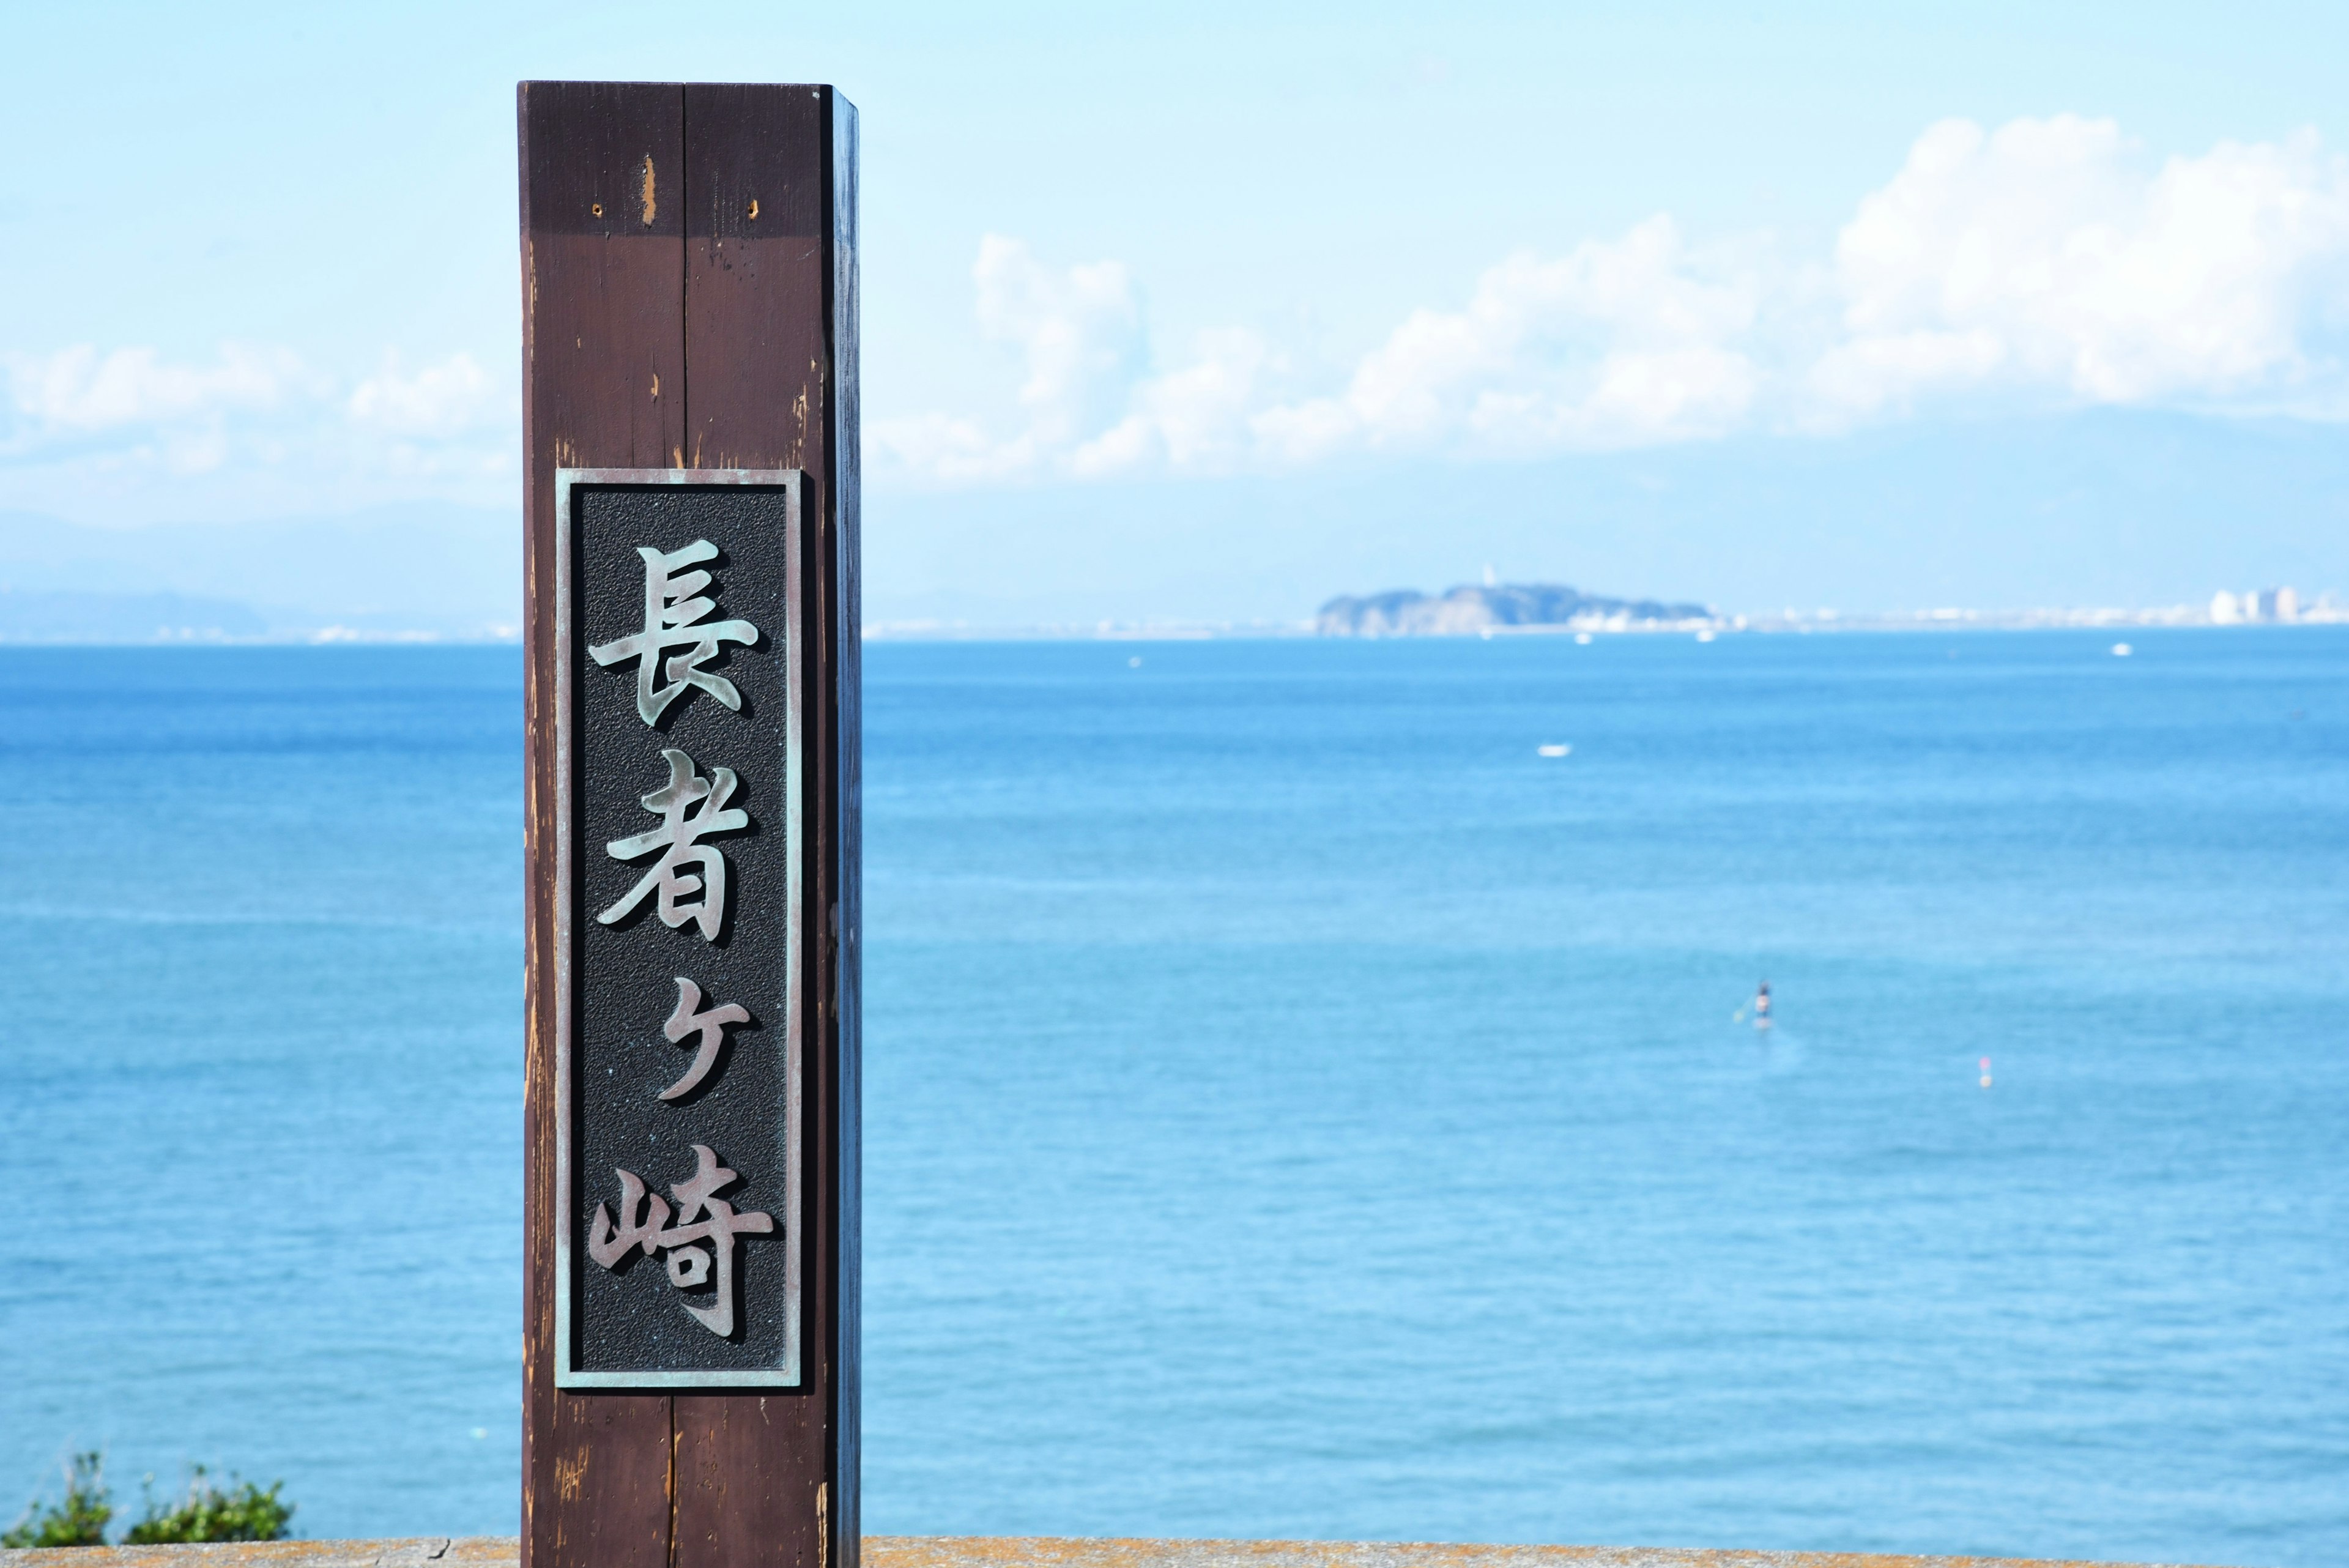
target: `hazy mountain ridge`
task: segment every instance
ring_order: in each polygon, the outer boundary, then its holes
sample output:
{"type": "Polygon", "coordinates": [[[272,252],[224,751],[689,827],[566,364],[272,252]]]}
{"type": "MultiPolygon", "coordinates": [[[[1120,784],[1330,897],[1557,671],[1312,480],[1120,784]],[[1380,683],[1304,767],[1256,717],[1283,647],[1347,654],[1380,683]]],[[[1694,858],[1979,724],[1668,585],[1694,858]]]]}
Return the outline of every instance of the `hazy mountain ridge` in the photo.
{"type": "Polygon", "coordinates": [[[1709,622],[1718,618],[1710,607],[1694,603],[1621,599],[1586,594],[1562,584],[1462,586],[1436,597],[1412,589],[1333,598],[1320,607],[1315,622],[1318,635],[1343,637],[1443,636],[1477,635],[1500,628],[1547,626],[1592,628],[1709,622]]]}
{"type": "Polygon", "coordinates": [[[522,594],[521,529],[509,512],[436,504],[381,507],[336,517],[288,518],[242,524],[171,524],[104,528],[24,512],[0,513],[0,640],[53,642],[392,640],[507,640],[519,634],[522,594]]]}

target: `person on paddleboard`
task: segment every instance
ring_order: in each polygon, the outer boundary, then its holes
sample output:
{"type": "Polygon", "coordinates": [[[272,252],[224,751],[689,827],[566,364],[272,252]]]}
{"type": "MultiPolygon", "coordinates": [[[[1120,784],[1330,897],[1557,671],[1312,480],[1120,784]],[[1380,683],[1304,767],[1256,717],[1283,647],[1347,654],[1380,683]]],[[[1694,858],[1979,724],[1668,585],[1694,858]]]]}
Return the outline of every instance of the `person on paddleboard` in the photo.
{"type": "Polygon", "coordinates": [[[1761,981],[1753,1006],[1755,1029],[1767,1031],[1771,1026],[1771,1009],[1772,1002],[1769,983],[1765,978],[1761,981]]]}

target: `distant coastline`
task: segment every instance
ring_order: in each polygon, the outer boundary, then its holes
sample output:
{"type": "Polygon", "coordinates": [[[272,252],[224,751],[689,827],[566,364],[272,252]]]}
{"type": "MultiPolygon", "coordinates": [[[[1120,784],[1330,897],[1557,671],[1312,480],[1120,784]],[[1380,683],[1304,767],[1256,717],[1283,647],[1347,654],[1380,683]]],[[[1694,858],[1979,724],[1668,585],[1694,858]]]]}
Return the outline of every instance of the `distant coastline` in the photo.
{"type": "MultiPolygon", "coordinates": [[[[1984,610],[1954,607],[1881,613],[1791,608],[1754,614],[1723,613],[1711,607],[1649,600],[1615,600],[1562,588],[1498,586],[1432,596],[1411,592],[1335,598],[1312,620],[1214,620],[1169,617],[1081,622],[988,623],[939,619],[873,621],[862,628],[867,641],[1181,641],[1325,637],[1470,636],[1485,639],[1546,635],[1760,634],[1878,633],[2174,628],[2275,628],[2349,624],[2349,607],[2329,592],[2304,602],[2271,593],[2215,596],[2212,603],[2145,607],[2054,607],[1984,610]],[[1503,596],[1537,592],[1577,595],[1564,619],[1537,619],[1518,601],[1482,602],[1476,609],[1463,608],[1460,595],[1503,596]],[[1329,629],[1331,620],[1358,629],[1329,629]],[[1393,628],[1399,608],[1405,629],[1393,628]]],[[[1558,614],[1564,601],[1550,600],[1546,614],[1558,614]]]]}
{"type": "Polygon", "coordinates": [[[2291,587],[2234,593],[2221,589],[2206,603],[2149,607],[2076,607],[1992,611],[1949,607],[1906,612],[1847,614],[1831,608],[1727,615],[1713,607],[1689,602],[1612,598],[1555,584],[1497,585],[1455,587],[1439,597],[1411,590],[1331,598],[1319,611],[1312,629],[1323,637],[1475,636],[1572,633],[1876,630],[1920,630],[2349,623],[2349,610],[2328,593],[2305,601],[2291,587]]]}
{"type": "Polygon", "coordinates": [[[226,597],[171,592],[122,593],[26,590],[0,586],[0,646],[181,646],[366,644],[511,644],[520,641],[518,624],[415,626],[417,618],[398,613],[334,617],[280,608],[260,608],[226,597]]]}
{"type": "MultiPolygon", "coordinates": [[[[1047,640],[1156,641],[1328,638],[1698,635],[2214,627],[2233,628],[2349,624],[2349,607],[2330,592],[2304,599],[2286,589],[2215,594],[2209,602],[2143,607],[1929,608],[1900,612],[1853,612],[1825,608],[1735,614],[1692,602],[1612,598],[1552,584],[1460,587],[1440,596],[1410,590],[1333,598],[1313,618],[1225,620],[1165,617],[1077,622],[987,623],[938,619],[873,621],[862,629],[872,641],[1047,640]]],[[[175,593],[47,592],[0,586],[0,647],[67,646],[512,645],[520,639],[516,625],[391,611],[332,615],[252,605],[223,597],[175,593]]]]}
{"type": "Polygon", "coordinates": [[[1620,599],[1585,594],[1570,587],[1544,584],[1459,586],[1438,597],[1410,589],[1361,597],[1339,597],[1319,607],[1315,624],[1316,634],[1326,637],[1487,636],[1505,629],[1547,628],[1595,631],[1706,629],[1728,624],[1714,607],[1695,603],[1620,599]]]}

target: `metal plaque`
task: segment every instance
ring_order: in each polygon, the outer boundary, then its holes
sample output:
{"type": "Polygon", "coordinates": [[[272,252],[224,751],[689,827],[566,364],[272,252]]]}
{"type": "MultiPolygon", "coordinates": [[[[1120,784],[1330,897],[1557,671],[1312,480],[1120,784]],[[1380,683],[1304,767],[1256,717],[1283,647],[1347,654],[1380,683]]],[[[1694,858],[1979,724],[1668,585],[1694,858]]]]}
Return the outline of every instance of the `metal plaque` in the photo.
{"type": "Polygon", "coordinates": [[[803,476],[799,471],[558,469],[557,839],[563,861],[558,910],[557,1386],[566,1387],[796,1386],[801,1382],[802,1185],[801,557],[803,476]]]}

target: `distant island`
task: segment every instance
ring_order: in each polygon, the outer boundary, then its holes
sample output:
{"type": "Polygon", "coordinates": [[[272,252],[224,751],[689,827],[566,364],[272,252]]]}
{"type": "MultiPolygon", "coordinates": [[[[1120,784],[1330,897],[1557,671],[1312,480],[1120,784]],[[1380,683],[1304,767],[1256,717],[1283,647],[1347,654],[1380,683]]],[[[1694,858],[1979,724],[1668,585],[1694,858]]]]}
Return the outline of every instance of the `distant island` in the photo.
{"type": "Polygon", "coordinates": [[[1409,589],[1332,599],[1319,608],[1315,625],[1318,635],[1335,637],[1457,636],[1487,635],[1503,628],[1607,630],[1647,629],[1712,625],[1719,618],[1711,607],[1701,604],[1619,599],[1584,594],[1569,586],[1513,585],[1460,586],[1437,597],[1409,589]]]}

